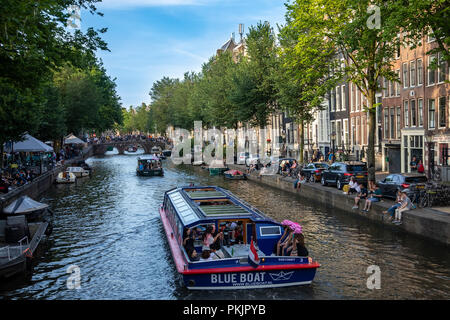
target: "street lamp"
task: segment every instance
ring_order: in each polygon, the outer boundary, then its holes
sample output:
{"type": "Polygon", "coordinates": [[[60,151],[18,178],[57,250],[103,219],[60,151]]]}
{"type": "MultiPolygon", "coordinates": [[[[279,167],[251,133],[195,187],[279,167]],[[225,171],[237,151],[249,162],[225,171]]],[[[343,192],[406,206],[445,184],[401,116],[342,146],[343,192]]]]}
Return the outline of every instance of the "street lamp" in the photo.
{"type": "Polygon", "coordinates": [[[335,145],[336,133],[333,131],[330,136],[330,137],[332,141],[332,152],[334,156],[335,150],[335,145]]]}

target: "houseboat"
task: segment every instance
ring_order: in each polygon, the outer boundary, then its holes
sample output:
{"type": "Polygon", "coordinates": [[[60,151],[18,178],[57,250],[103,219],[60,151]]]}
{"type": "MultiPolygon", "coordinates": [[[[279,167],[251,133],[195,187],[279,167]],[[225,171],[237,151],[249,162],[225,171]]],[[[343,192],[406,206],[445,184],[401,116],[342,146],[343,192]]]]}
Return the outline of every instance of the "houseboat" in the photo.
{"type": "MultiPolygon", "coordinates": [[[[245,202],[226,190],[216,186],[190,187],[178,187],[165,192],[164,201],[160,208],[160,214],[176,268],[181,275],[185,285],[188,289],[199,290],[245,289],[292,286],[310,284],[313,280],[317,269],[320,265],[307,256],[277,256],[274,249],[278,241],[283,235],[283,225],[274,221],[255,208],[245,202]],[[193,246],[197,256],[202,255],[202,247],[201,234],[210,226],[214,226],[216,230],[221,230],[224,236],[220,244],[220,248],[213,252],[209,259],[194,259],[194,253],[189,257],[186,249],[183,245],[183,234],[189,228],[194,235],[193,246]],[[229,236],[237,227],[240,231],[241,237],[229,236]]],[[[189,251],[193,253],[192,246],[189,251]]]]}
{"type": "Polygon", "coordinates": [[[138,165],[136,171],[138,176],[163,176],[164,174],[164,170],[163,170],[161,161],[158,157],[154,156],[145,156],[143,157],[139,157],[138,160],[138,165]]]}

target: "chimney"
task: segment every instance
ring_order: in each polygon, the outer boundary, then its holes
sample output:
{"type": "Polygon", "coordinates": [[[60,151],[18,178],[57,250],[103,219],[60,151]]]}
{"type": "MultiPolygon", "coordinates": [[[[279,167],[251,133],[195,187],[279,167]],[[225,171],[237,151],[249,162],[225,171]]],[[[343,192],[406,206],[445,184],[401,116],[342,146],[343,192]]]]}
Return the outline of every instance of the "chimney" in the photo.
{"type": "Polygon", "coordinates": [[[243,40],[244,28],[244,24],[240,23],[242,24],[239,24],[239,30],[240,38],[240,42],[244,41],[243,40]]]}

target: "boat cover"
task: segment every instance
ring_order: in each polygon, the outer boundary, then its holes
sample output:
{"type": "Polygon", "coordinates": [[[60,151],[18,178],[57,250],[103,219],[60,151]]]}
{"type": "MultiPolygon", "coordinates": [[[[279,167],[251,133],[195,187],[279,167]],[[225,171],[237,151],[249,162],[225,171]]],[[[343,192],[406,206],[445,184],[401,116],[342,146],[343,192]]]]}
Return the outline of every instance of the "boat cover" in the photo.
{"type": "Polygon", "coordinates": [[[36,201],[27,196],[21,196],[7,207],[2,210],[6,214],[21,214],[47,208],[49,206],[48,204],[44,204],[36,201]]]}

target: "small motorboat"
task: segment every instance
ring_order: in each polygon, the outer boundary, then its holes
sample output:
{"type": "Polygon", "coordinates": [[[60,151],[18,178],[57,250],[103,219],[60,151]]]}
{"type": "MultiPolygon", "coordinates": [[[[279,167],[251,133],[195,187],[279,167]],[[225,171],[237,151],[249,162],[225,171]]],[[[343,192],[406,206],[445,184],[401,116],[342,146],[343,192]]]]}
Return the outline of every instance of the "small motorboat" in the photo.
{"type": "Polygon", "coordinates": [[[137,151],[137,147],[135,146],[130,146],[127,148],[127,152],[132,153],[138,152],[137,151]]]}
{"type": "Polygon", "coordinates": [[[41,219],[45,216],[51,214],[52,212],[48,204],[41,203],[34,200],[27,196],[22,196],[3,209],[3,217],[13,216],[24,215],[29,222],[35,221],[41,219]]]}
{"type": "Polygon", "coordinates": [[[138,165],[136,171],[137,175],[140,176],[163,176],[164,174],[164,170],[163,170],[161,161],[158,157],[154,156],[147,156],[143,157],[139,157],[138,160],[138,165]]]}
{"type": "Polygon", "coordinates": [[[247,178],[246,174],[238,170],[227,170],[229,171],[225,171],[224,174],[225,178],[232,180],[246,180],[247,178]]]}
{"type": "Polygon", "coordinates": [[[29,223],[24,215],[7,217],[6,220],[0,220],[0,278],[8,278],[19,273],[23,273],[32,268],[32,260],[35,256],[34,254],[44,235],[50,235],[51,231],[49,223],[44,221],[42,222],[29,223]]]}
{"type": "Polygon", "coordinates": [[[75,174],[71,172],[64,171],[59,173],[56,179],[56,183],[59,184],[67,184],[74,183],[76,182],[76,178],[75,174]]]}
{"type": "Polygon", "coordinates": [[[90,175],[90,171],[85,169],[81,167],[69,167],[65,170],[68,172],[72,173],[78,178],[85,177],[90,175]]]}
{"type": "Polygon", "coordinates": [[[198,160],[200,161],[195,161],[191,164],[194,166],[202,166],[204,164],[203,160],[198,160]]]}

